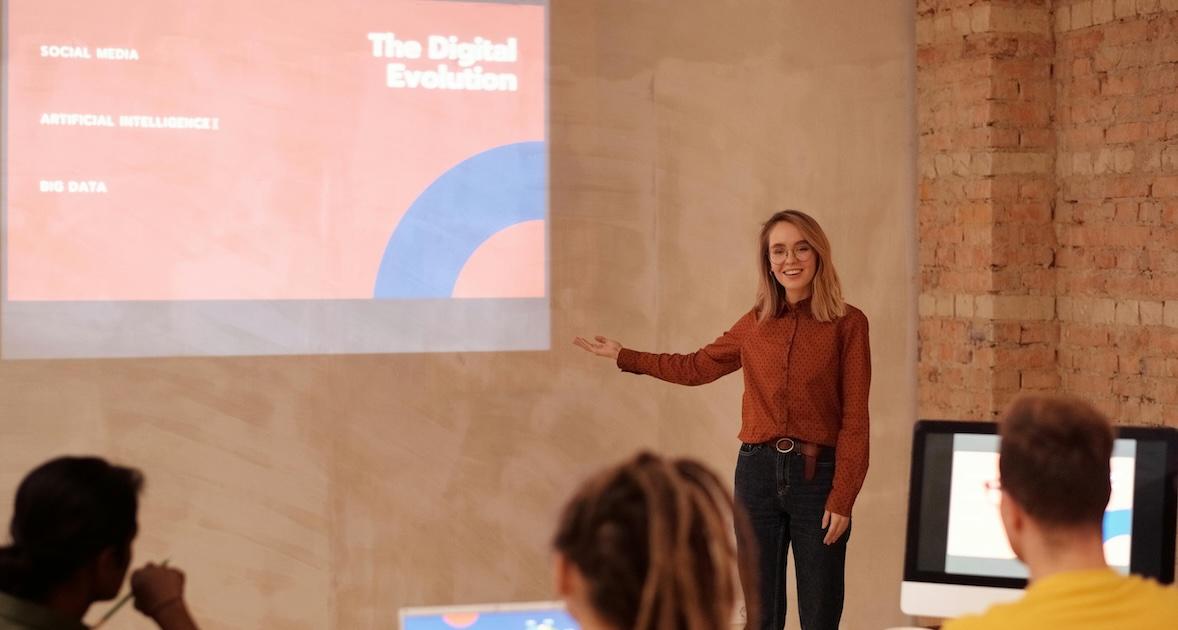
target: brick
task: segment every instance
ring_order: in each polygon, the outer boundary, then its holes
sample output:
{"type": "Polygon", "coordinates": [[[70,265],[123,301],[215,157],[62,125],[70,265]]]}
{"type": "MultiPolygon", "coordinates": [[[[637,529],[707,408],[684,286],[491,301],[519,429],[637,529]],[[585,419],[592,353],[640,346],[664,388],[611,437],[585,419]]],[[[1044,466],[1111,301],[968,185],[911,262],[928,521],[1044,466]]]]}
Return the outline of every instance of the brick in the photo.
{"type": "Polygon", "coordinates": [[[1114,5],[1114,15],[1116,18],[1131,17],[1136,15],[1136,0],[1115,0],[1114,5]]]}
{"type": "Polygon", "coordinates": [[[1001,32],[1014,33],[1046,33],[1051,25],[1049,12],[1043,8],[1000,4],[991,4],[989,20],[990,29],[1001,32]]]}
{"type": "Polygon", "coordinates": [[[1172,90],[1176,86],[1178,86],[1178,70],[1171,65],[1153,67],[1150,72],[1146,74],[1143,83],[1143,91],[1150,93],[1172,90]]]}
{"type": "MultiPolygon", "coordinates": [[[[1000,365],[1018,366],[1022,368],[1046,368],[1055,366],[1056,359],[1054,348],[1047,344],[1032,344],[1022,346],[1006,347],[1000,346],[995,349],[995,360],[1000,365]]],[[[1115,355],[1113,355],[1113,371],[1115,371],[1115,355]]]]}
{"type": "Polygon", "coordinates": [[[1117,173],[1127,173],[1133,170],[1134,158],[1134,151],[1131,149],[1118,149],[1114,155],[1114,167],[1117,173]]]}
{"type": "Polygon", "coordinates": [[[1157,301],[1146,300],[1139,303],[1139,311],[1142,325],[1162,325],[1164,308],[1163,302],[1157,301]]]}
{"type": "Polygon", "coordinates": [[[1109,338],[1107,327],[1082,324],[1067,324],[1061,327],[1061,337],[1064,342],[1071,344],[1086,346],[1103,346],[1109,344],[1109,338]]]}
{"type": "Polygon", "coordinates": [[[1071,14],[1070,21],[1072,29],[1086,28],[1092,26],[1092,0],[1081,0],[1071,6],[1071,14]]]}
{"type": "Polygon", "coordinates": [[[1163,317],[1163,321],[1164,325],[1169,327],[1178,328],[1178,300],[1168,300],[1164,302],[1163,317]]]}
{"type": "MultiPolygon", "coordinates": [[[[1106,181],[1103,189],[1105,198],[1144,197],[1150,195],[1150,182],[1149,178],[1137,176],[1122,176],[1106,181]]],[[[1164,178],[1157,178],[1160,180],[1164,178]]]]}
{"type": "Polygon", "coordinates": [[[955,34],[960,35],[968,35],[971,31],[971,12],[969,8],[960,10],[952,11],[951,18],[952,28],[955,34]]]}
{"type": "Polygon", "coordinates": [[[987,110],[988,122],[1010,125],[1045,127],[1050,124],[1051,111],[1045,102],[1025,102],[1003,103],[992,103],[987,110]]]}
{"type": "Polygon", "coordinates": [[[954,300],[952,295],[938,295],[936,299],[936,313],[938,317],[953,317],[954,313],[954,300]]]}
{"type": "Polygon", "coordinates": [[[1046,148],[1050,145],[1052,137],[1052,132],[1048,129],[1026,129],[1019,132],[1019,145],[1023,148],[1046,148]]]}
{"type": "Polygon", "coordinates": [[[1113,0],[1093,0],[1092,7],[1092,19],[1093,23],[1098,25],[1112,21],[1114,17],[1114,11],[1113,0]]]}
{"type": "MultiPolygon", "coordinates": [[[[1021,183],[1019,189],[1018,194],[1020,198],[1031,200],[1036,199],[1050,199],[1054,197],[1055,191],[1055,182],[1049,179],[1035,179],[1037,180],[1021,183]]],[[[1178,150],[1175,150],[1175,157],[1178,158],[1178,150]]],[[[1046,208],[1050,213],[1050,207],[1046,208]]]]}
{"type": "Polygon", "coordinates": [[[970,26],[972,31],[976,33],[986,32],[991,29],[990,23],[991,7],[989,4],[981,4],[971,7],[970,20],[970,26]]]}
{"type": "Polygon", "coordinates": [[[1061,296],[1056,298],[1056,307],[1057,319],[1063,322],[1069,322],[1073,320],[1074,316],[1073,298],[1065,296],[1061,296]]]}
{"type": "MultiPolygon", "coordinates": [[[[1138,202],[1126,200],[1124,201],[1119,201],[1115,203],[1114,221],[1123,224],[1130,224],[1136,222],[1138,214],[1138,202]]],[[[1120,252],[1117,256],[1124,256],[1130,252],[1120,252]]]]}
{"type": "Polygon", "coordinates": [[[1105,298],[1090,299],[1086,304],[1086,308],[1078,306],[1077,311],[1082,312],[1084,317],[1081,321],[1086,321],[1092,323],[1112,324],[1115,320],[1116,302],[1113,300],[1105,298]]]}
{"type": "Polygon", "coordinates": [[[1178,197],[1178,176],[1166,176],[1164,177],[1158,177],[1154,180],[1150,195],[1155,198],[1165,198],[1178,197]]]}
{"type": "MultiPolygon", "coordinates": [[[[1070,15],[1070,7],[1066,6],[1062,6],[1054,8],[1054,28],[1057,33],[1061,33],[1070,30],[1071,26],[1070,15]]],[[[1131,2],[1134,0],[1128,0],[1131,2]]]]}
{"type": "Polygon", "coordinates": [[[1116,350],[1111,348],[1094,348],[1086,348],[1081,352],[1077,352],[1070,355],[1070,366],[1080,371],[1104,375],[1112,375],[1117,373],[1119,366],[1119,361],[1116,350]]]}
{"type": "Polygon", "coordinates": [[[1076,392],[1083,392],[1086,397],[1093,397],[1111,393],[1113,381],[1109,376],[1093,374],[1076,373],[1064,374],[1061,379],[1068,390],[1076,392]]]}
{"type": "MultiPolygon", "coordinates": [[[[1144,224],[1157,225],[1161,223],[1161,204],[1154,202],[1143,202],[1138,205],[1138,212],[1137,221],[1144,224]]],[[[1177,267],[1174,271],[1178,271],[1177,267]]]]}
{"type": "Polygon", "coordinates": [[[974,305],[973,296],[967,295],[955,295],[955,317],[962,318],[970,318],[974,317],[974,305]]]}
{"type": "Polygon", "coordinates": [[[1119,47],[1110,47],[1107,46],[1099,48],[1095,53],[1094,58],[1094,69],[1099,72],[1106,72],[1117,69],[1120,63],[1123,53],[1123,49],[1119,47]]]}
{"type": "MultiPolygon", "coordinates": [[[[1143,20],[1134,20],[1107,26],[1103,30],[1103,40],[1108,46],[1115,47],[1123,45],[1139,45],[1143,42],[1148,41],[1149,29],[1148,21],[1143,20]]],[[[1115,48],[1108,48],[1109,51],[1115,48]]]]}
{"type": "Polygon", "coordinates": [[[994,317],[994,296],[988,294],[974,296],[974,316],[978,318],[991,319],[994,317]]]}
{"type": "Polygon", "coordinates": [[[994,311],[997,319],[1020,320],[1052,320],[1055,315],[1055,298],[1051,296],[1023,296],[1003,295],[995,297],[994,311]]]}
{"type": "Polygon", "coordinates": [[[1051,156],[1046,153],[998,153],[993,156],[992,172],[997,175],[1016,174],[1036,174],[1049,173],[1051,169],[1051,156]]]}
{"type": "Polygon", "coordinates": [[[1029,370],[1021,372],[1021,388],[1025,390],[1054,390],[1059,387],[1061,380],[1058,373],[1054,370],[1029,370]]]}
{"type": "Polygon", "coordinates": [[[1020,327],[1019,344],[1042,343],[1056,343],[1059,339],[1059,335],[1058,322],[1053,320],[1042,322],[1021,322],[1020,327]]]}
{"type": "Polygon", "coordinates": [[[1129,95],[1136,95],[1141,91],[1142,83],[1140,76],[1135,72],[1131,72],[1115,75],[1110,75],[1102,85],[1101,90],[1102,95],[1108,96],[1129,95]]]}
{"type": "Polygon", "coordinates": [[[1137,12],[1140,14],[1147,14],[1156,12],[1160,10],[1160,5],[1159,0],[1137,0],[1137,12]]]}
{"type": "Polygon", "coordinates": [[[919,296],[918,301],[918,309],[920,317],[927,318],[936,316],[936,297],[931,294],[922,292],[919,296]]]}
{"type": "Polygon", "coordinates": [[[1168,146],[1160,152],[1160,166],[1163,170],[1172,171],[1178,171],[1178,146],[1168,146]]]}
{"type": "Polygon", "coordinates": [[[919,46],[933,43],[935,40],[935,32],[934,21],[932,17],[921,17],[916,22],[916,42],[919,46]]]}
{"type": "Polygon", "coordinates": [[[1060,52],[1064,54],[1079,55],[1090,55],[1099,49],[1105,38],[1104,29],[1092,29],[1083,31],[1073,31],[1065,35],[1057,41],[1060,52]]]}
{"type": "Polygon", "coordinates": [[[1105,174],[1114,171],[1114,154],[1112,150],[1107,148],[1102,148],[1093,156],[1092,172],[1095,174],[1105,174]]]}
{"type": "Polygon", "coordinates": [[[1115,318],[1115,323],[1123,325],[1135,325],[1139,324],[1139,303],[1135,300],[1119,300],[1116,305],[1115,318]]]}
{"type": "Polygon", "coordinates": [[[1105,132],[1103,127],[1098,125],[1090,125],[1086,126],[1065,130],[1061,133],[1061,139],[1069,143],[1075,148],[1085,148],[1103,145],[1105,138],[1105,132]]]}
{"type": "Polygon", "coordinates": [[[935,41],[946,41],[952,39],[954,35],[953,31],[952,18],[950,14],[937,14],[934,19],[934,37],[935,41]]]}
{"type": "Polygon", "coordinates": [[[1141,141],[1149,136],[1149,128],[1145,123],[1139,122],[1114,124],[1106,130],[1105,139],[1110,143],[1128,143],[1141,141]]]}

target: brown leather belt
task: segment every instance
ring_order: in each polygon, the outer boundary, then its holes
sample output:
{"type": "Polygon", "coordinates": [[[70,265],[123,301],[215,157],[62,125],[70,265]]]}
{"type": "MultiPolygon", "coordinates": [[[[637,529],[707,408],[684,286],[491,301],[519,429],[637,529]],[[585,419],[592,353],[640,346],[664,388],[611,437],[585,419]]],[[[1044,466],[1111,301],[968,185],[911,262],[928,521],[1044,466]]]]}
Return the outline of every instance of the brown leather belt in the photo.
{"type": "Polygon", "coordinates": [[[783,437],[770,442],[777,451],[784,454],[798,452],[803,456],[804,464],[804,478],[808,481],[814,478],[816,471],[816,464],[819,458],[825,451],[829,451],[829,447],[788,437],[783,437]]]}

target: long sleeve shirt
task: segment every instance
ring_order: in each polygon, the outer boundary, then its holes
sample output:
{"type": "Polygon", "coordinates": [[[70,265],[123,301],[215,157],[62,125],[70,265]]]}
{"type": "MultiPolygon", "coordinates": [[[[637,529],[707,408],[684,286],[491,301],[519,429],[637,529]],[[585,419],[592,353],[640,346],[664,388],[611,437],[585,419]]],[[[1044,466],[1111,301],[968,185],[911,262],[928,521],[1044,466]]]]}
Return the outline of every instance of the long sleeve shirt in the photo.
{"type": "Polygon", "coordinates": [[[622,348],[616,362],[622,371],[649,375],[665,381],[685,385],[701,385],[743,368],[745,386],[742,402],[742,423],[738,439],[747,443],[762,443],[782,437],[791,437],[835,448],[835,478],[825,509],[849,517],[867,472],[869,456],[869,415],[868,404],[871,370],[868,320],[862,311],[848,304],[844,316],[832,322],[820,322],[811,315],[809,298],[793,305],[787,314],[757,322],[754,310],[746,314],[714,342],[690,354],[654,354],[622,348]]]}

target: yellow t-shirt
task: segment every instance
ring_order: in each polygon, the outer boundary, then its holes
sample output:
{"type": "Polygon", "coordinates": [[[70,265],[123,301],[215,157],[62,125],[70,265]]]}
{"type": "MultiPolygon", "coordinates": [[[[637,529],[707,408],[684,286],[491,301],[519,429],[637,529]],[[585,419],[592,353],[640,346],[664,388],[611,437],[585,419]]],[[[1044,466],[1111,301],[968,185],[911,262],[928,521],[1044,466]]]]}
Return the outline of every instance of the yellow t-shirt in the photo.
{"type": "Polygon", "coordinates": [[[1110,569],[1099,569],[1056,574],[1032,583],[1020,601],[1008,604],[995,605],[982,615],[971,615],[947,622],[942,630],[1045,630],[1175,630],[1178,626],[1178,589],[1161,585],[1154,581],[1134,576],[1123,576],[1110,569]]]}

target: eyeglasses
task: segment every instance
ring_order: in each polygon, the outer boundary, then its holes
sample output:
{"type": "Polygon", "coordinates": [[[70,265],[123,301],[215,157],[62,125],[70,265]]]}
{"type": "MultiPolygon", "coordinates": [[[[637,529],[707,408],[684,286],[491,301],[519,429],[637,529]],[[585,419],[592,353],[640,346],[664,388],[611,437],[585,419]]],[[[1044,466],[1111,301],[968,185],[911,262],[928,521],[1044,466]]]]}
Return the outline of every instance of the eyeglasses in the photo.
{"type": "Polygon", "coordinates": [[[814,256],[814,248],[808,243],[803,242],[797,244],[791,249],[781,245],[774,246],[769,252],[769,258],[772,263],[779,263],[788,260],[790,252],[792,252],[794,259],[799,262],[807,262],[814,256]]]}

